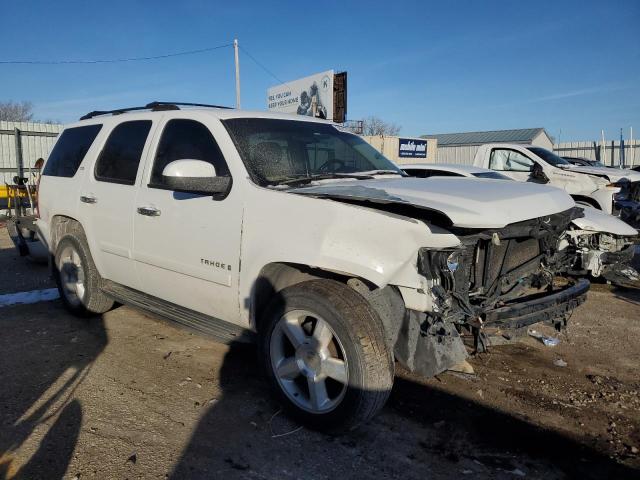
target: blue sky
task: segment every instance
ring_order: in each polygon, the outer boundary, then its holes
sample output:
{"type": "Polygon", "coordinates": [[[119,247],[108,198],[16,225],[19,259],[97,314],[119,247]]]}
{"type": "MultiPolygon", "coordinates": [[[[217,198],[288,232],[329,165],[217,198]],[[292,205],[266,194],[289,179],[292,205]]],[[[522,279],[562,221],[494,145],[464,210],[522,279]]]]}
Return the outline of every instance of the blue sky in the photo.
{"type": "MultiPolygon", "coordinates": [[[[224,44],[238,37],[240,44],[282,80],[287,81],[331,68],[349,72],[348,117],[355,120],[372,114],[401,125],[403,135],[546,126],[550,134],[565,140],[593,140],[603,127],[608,138],[617,137],[621,128],[635,127],[637,138],[640,132],[640,1],[506,1],[370,2],[322,0],[310,3],[299,2],[129,1],[10,2],[3,5],[0,23],[3,38],[0,60],[73,60],[151,56],[224,44]]],[[[143,104],[152,100],[189,101],[234,105],[233,49],[227,48],[207,53],[146,62],[88,65],[0,65],[0,100],[31,100],[38,117],[70,122],[90,110],[143,104]]],[[[242,108],[266,109],[266,89],[277,82],[241,52],[242,108]]]]}

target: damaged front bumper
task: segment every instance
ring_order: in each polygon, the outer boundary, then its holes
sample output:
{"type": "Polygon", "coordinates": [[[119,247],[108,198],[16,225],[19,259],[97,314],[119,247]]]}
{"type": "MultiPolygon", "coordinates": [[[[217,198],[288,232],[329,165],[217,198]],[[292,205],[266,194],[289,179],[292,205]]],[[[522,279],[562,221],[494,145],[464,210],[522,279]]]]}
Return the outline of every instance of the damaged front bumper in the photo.
{"type": "MultiPolygon", "coordinates": [[[[461,363],[467,358],[468,354],[459,331],[455,324],[422,312],[407,310],[395,338],[394,353],[397,360],[412,372],[428,377],[432,377],[461,363]]],[[[496,332],[512,337],[518,330],[540,322],[545,322],[553,325],[557,328],[563,327],[567,315],[585,301],[590,284],[587,280],[582,279],[554,293],[545,293],[544,296],[516,302],[486,312],[483,317],[468,321],[467,324],[476,330],[477,339],[496,332]]],[[[477,350],[482,351],[488,342],[482,339],[479,344],[475,342],[477,350]]]]}
{"type": "Polygon", "coordinates": [[[492,310],[486,313],[481,326],[488,327],[496,327],[515,330],[541,322],[547,322],[559,327],[563,321],[563,317],[585,301],[590,284],[586,279],[581,279],[576,283],[551,294],[547,293],[530,300],[521,300],[492,310]]]}

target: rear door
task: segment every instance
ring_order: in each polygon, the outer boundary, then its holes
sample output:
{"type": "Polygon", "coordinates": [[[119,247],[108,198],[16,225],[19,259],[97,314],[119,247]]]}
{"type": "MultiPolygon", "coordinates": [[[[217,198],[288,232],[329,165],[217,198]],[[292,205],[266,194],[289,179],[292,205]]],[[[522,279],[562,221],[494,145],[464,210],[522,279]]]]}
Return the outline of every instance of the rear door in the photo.
{"type": "Polygon", "coordinates": [[[137,119],[119,123],[111,131],[106,139],[91,171],[86,175],[80,198],[79,212],[88,237],[96,264],[102,277],[133,288],[139,288],[133,262],[133,217],[138,185],[141,177],[141,160],[146,154],[148,141],[152,133],[153,123],[152,119],[137,119]]]}
{"type": "Polygon", "coordinates": [[[238,283],[243,205],[239,189],[234,187],[225,195],[215,196],[172,191],[163,181],[162,173],[165,166],[174,160],[193,159],[205,161],[214,165],[217,176],[231,176],[225,157],[216,138],[226,138],[226,148],[233,148],[227,133],[219,121],[213,118],[199,121],[188,118],[171,118],[159,127],[159,140],[148,161],[148,166],[136,203],[134,226],[134,256],[142,291],[161,299],[226,321],[237,322],[239,316],[238,283]]]}

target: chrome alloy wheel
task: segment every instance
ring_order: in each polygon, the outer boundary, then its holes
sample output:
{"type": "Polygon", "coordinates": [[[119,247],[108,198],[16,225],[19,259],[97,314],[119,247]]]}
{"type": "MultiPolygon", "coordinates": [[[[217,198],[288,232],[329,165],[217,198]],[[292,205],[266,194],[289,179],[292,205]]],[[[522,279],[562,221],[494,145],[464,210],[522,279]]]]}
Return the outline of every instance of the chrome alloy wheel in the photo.
{"type": "Polygon", "coordinates": [[[270,342],[270,356],[272,369],[280,386],[289,399],[299,408],[312,413],[326,413],[337,407],[346,393],[348,382],[348,366],[345,351],[335,332],[326,321],[310,311],[302,310],[294,310],[284,314],[277,323],[273,331],[270,342]]]}
{"type": "Polygon", "coordinates": [[[70,245],[66,245],[60,253],[56,265],[59,272],[61,285],[63,293],[67,301],[72,305],[77,306],[81,304],[84,298],[86,289],[85,284],[85,276],[81,257],[75,248],[70,245]]]}

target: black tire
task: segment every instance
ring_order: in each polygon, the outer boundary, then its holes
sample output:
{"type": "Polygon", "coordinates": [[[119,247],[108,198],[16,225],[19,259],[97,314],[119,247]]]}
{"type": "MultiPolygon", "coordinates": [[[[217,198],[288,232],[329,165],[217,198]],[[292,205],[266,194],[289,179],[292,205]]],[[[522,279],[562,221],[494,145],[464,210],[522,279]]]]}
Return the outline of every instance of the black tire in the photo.
{"type": "Polygon", "coordinates": [[[85,317],[105,313],[113,307],[114,301],[102,292],[101,287],[102,280],[93,261],[84,233],[79,225],[71,228],[71,232],[65,234],[58,242],[53,260],[53,274],[61,297],[67,309],[75,315],[85,317]],[[65,289],[59,268],[61,254],[72,249],[79,255],[84,283],[84,295],[75,302],[65,289]]]}
{"type": "Polygon", "coordinates": [[[268,381],[287,412],[303,424],[313,429],[334,433],[350,430],[373,417],[384,405],[392,388],[394,376],[394,363],[390,348],[386,344],[384,331],[381,320],[364,297],[346,285],[332,280],[311,280],[288,287],[275,294],[261,319],[260,328],[260,359],[265,368],[268,381]],[[332,410],[325,413],[315,413],[302,409],[290,399],[276,376],[271,355],[272,337],[278,323],[285,313],[301,310],[313,312],[329,324],[344,351],[348,376],[342,398],[332,410]]]}

